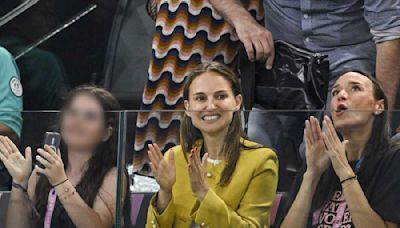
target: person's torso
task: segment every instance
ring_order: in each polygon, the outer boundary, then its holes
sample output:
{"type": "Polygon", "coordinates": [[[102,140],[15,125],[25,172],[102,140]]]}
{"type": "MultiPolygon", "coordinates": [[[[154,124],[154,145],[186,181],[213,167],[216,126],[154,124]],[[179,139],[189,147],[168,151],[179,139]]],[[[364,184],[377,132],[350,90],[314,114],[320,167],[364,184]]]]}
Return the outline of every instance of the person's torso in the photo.
{"type": "Polygon", "coordinates": [[[328,54],[334,74],[338,67],[349,69],[354,68],[370,73],[374,72],[375,60],[376,52],[369,26],[364,17],[364,0],[351,0],[347,1],[339,0],[321,0],[317,1],[307,0],[264,0],[266,22],[266,26],[271,32],[274,38],[283,40],[304,47],[313,51],[328,54]]]}
{"type": "MultiPolygon", "coordinates": [[[[228,206],[234,210],[239,208],[241,199],[243,198],[253,177],[255,169],[257,168],[266,156],[271,156],[272,151],[266,148],[262,148],[260,149],[254,149],[242,150],[234,172],[229,183],[225,186],[222,187],[218,185],[222,172],[226,165],[226,161],[222,161],[216,164],[208,163],[207,168],[207,181],[209,186],[228,206]]],[[[175,158],[177,175],[175,184],[173,188],[174,204],[175,204],[176,216],[174,223],[174,227],[197,227],[193,222],[193,218],[190,213],[197,203],[197,200],[191,189],[190,182],[187,170],[187,162],[179,145],[175,151],[175,158]]],[[[264,187],[267,189],[269,187],[269,183],[265,183],[264,187]]]]}
{"type": "Polygon", "coordinates": [[[347,228],[351,228],[355,226],[352,222],[352,218],[347,204],[344,197],[342,190],[336,190],[331,200],[325,204],[325,206],[319,211],[314,211],[312,220],[313,219],[312,223],[314,228],[340,228],[344,227],[347,228]]]}

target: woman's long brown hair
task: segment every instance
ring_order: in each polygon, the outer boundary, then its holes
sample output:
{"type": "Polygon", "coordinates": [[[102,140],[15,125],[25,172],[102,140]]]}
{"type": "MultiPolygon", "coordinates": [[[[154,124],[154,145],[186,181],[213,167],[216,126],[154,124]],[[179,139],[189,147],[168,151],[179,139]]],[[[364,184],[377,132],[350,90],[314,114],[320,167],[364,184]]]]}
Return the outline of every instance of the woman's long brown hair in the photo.
{"type": "MultiPolygon", "coordinates": [[[[242,126],[240,114],[240,110],[233,112],[232,122],[229,126],[227,134],[225,138],[225,142],[220,152],[224,157],[224,159],[228,162],[222,173],[219,183],[222,186],[228,184],[234,171],[240,155],[240,149],[244,146],[244,142],[240,139],[245,136],[242,126]]],[[[230,85],[234,96],[242,95],[242,93],[239,81],[234,72],[226,66],[217,62],[209,62],[198,65],[189,75],[186,83],[184,87],[183,96],[185,101],[189,100],[189,93],[192,82],[198,77],[204,73],[208,72],[212,72],[216,73],[225,79],[230,85]]],[[[194,126],[190,117],[184,114],[181,124],[180,133],[182,149],[186,156],[195,144],[197,140],[202,139],[202,135],[199,129],[194,126]]]]}

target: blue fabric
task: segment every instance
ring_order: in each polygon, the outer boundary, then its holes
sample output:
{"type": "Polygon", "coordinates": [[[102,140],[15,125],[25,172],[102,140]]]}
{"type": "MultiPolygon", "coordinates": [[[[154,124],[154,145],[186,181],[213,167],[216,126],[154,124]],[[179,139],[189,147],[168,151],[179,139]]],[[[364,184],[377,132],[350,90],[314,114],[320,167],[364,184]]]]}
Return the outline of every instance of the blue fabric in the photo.
{"type": "Polygon", "coordinates": [[[5,125],[11,129],[16,133],[19,138],[21,134],[22,120],[21,112],[22,110],[22,88],[20,82],[20,75],[18,69],[14,60],[10,53],[5,49],[0,47],[0,123],[5,125]]]}
{"type": "Polygon", "coordinates": [[[375,42],[379,42],[396,39],[400,39],[400,0],[295,0],[264,0],[264,4],[266,13],[266,26],[272,33],[274,39],[281,39],[309,49],[318,52],[328,54],[332,72],[331,87],[336,78],[349,69],[362,71],[371,74],[375,73],[375,67],[376,49],[375,42]]]}

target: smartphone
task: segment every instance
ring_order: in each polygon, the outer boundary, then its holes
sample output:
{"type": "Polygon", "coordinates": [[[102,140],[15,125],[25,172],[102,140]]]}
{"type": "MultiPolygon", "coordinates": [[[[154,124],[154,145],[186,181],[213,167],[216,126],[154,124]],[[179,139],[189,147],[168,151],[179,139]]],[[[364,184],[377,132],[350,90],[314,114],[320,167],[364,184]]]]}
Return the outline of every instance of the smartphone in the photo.
{"type": "Polygon", "coordinates": [[[57,152],[59,149],[61,139],[61,135],[57,132],[46,132],[44,136],[43,146],[46,145],[50,146],[53,150],[57,152]]]}
{"type": "MultiPolygon", "coordinates": [[[[55,151],[57,152],[59,149],[61,138],[61,137],[60,133],[56,132],[46,132],[44,136],[43,145],[44,148],[44,145],[48,145],[50,147],[55,151]]],[[[40,166],[38,167],[44,168],[44,166],[38,162],[36,163],[40,166]]]]}

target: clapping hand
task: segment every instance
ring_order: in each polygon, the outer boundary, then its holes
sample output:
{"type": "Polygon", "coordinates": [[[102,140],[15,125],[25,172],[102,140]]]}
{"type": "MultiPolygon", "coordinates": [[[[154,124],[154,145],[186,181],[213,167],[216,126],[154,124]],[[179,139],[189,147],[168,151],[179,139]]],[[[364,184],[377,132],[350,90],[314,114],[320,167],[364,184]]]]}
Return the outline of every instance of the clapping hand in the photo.
{"type": "Polygon", "coordinates": [[[160,189],[157,200],[157,208],[159,212],[164,211],[172,197],[172,188],[175,183],[176,179],[176,175],[175,160],[174,152],[171,148],[168,152],[168,160],[164,159],[160,149],[157,144],[149,144],[149,149],[148,153],[150,161],[151,161],[150,165],[154,176],[157,182],[160,186],[160,189]]]}
{"type": "Polygon", "coordinates": [[[329,156],[326,149],[323,136],[318,120],[314,117],[310,117],[310,119],[306,120],[304,132],[304,138],[306,150],[306,154],[307,170],[310,173],[314,176],[319,178],[322,174],[327,168],[329,164],[329,156]]]}
{"type": "Polygon", "coordinates": [[[25,157],[22,155],[16,146],[8,137],[0,136],[0,159],[4,164],[6,168],[12,177],[14,182],[22,186],[27,186],[30,175],[32,171],[32,167],[31,148],[27,147],[25,150],[25,157]]]}
{"type": "Polygon", "coordinates": [[[331,161],[333,167],[337,176],[338,176],[341,181],[355,175],[348,162],[346,154],[346,149],[345,147],[348,142],[348,140],[341,141],[338,136],[332,122],[329,117],[325,116],[323,124],[325,129],[324,136],[324,142],[327,148],[327,152],[331,161]]]}
{"type": "Polygon", "coordinates": [[[201,162],[200,157],[197,148],[192,149],[192,150],[190,155],[188,169],[191,187],[192,188],[192,192],[196,195],[200,202],[201,201],[202,201],[207,193],[209,188],[208,185],[206,178],[207,172],[207,160],[208,154],[206,153],[203,157],[201,162]]]}
{"type": "Polygon", "coordinates": [[[176,179],[176,173],[175,164],[174,153],[172,149],[168,152],[168,160],[165,160],[157,144],[150,144],[149,147],[149,152],[148,152],[151,163],[150,164],[153,174],[157,182],[160,186],[160,189],[168,193],[172,193],[172,189],[176,179]]]}

